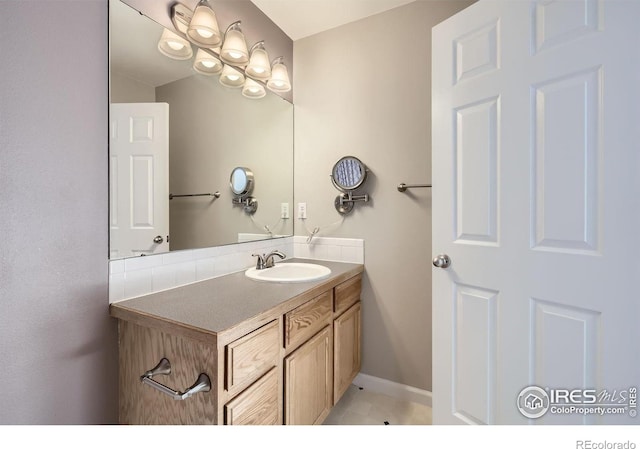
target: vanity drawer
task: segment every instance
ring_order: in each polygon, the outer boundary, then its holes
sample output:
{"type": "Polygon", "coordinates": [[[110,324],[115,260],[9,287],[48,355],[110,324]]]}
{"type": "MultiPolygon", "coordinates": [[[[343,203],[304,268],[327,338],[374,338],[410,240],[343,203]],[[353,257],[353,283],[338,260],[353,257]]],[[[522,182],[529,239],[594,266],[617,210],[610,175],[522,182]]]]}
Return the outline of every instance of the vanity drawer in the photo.
{"type": "Polygon", "coordinates": [[[326,292],[289,312],[285,316],[285,348],[295,346],[311,337],[329,322],[332,316],[332,310],[333,290],[326,292]]]}
{"type": "Polygon", "coordinates": [[[338,315],[349,308],[353,304],[357,302],[360,298],[362,279],[361,275],[358,275],[342,283],[335,287],[335,301],[334,312],[338,315]]]}
{"type": "Polygon", "coordinates": [[[225,424],[230,425],[276,425],[282,423],[279,404],[278,383],[278,373],[276,368],[272,368],[269,372],[227,404],[225,406],[225,424]]]}
{"type": "Polygon", "coordinates": [[[235,341],[226,346],[226,366],[225,373],[226,389],[231,392],[236,391],[243,388],[278,364],[279,350],[279,337],[278,320],[273,321],[235,341]]]}

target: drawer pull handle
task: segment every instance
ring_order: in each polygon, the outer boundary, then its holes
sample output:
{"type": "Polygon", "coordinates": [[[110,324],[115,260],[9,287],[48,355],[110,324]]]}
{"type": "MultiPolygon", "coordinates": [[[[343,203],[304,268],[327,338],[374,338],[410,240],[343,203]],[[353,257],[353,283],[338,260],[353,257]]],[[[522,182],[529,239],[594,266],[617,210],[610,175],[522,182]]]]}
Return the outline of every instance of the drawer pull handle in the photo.
{"type": "Polygon", "coordinates": [[[170,396],[175,400],[184,400],[197,393],[202,392],[207,392],[211,390],[211,384],[210,379],[205,373],[201,373],[194,384],[183,392],[176,391],[152,379],[154,375],[169,375],[171,372],[171,365],[169,360],[163,357],[158,364],[152,369],[145,372],[140,378],[141,382],[146,384],[170,396]]]}

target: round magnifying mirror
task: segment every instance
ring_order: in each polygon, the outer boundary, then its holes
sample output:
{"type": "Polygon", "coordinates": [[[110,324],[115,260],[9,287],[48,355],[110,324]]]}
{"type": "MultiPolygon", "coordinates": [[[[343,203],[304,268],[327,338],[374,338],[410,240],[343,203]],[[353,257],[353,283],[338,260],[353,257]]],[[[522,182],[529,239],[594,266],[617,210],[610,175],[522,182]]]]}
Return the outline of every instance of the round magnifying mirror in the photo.
{"type": "Polygon", "coordinates": [[[331,178],[336,188],[343,192],[347,192],[355,190],[361,186],[365,182],[367,174],[367,167],[357,158],[352,156],[348,156],[342,158],[334,165],[331,178]]]}
{"type": "Polygon", "coordinates": [[[252,172],[248,168],[242,167],[237,167],[231,172],[230,183],[230,187],[234,195],[243,198],[251,194],[253,189],[254,181],[254,177],[252,172]]]}

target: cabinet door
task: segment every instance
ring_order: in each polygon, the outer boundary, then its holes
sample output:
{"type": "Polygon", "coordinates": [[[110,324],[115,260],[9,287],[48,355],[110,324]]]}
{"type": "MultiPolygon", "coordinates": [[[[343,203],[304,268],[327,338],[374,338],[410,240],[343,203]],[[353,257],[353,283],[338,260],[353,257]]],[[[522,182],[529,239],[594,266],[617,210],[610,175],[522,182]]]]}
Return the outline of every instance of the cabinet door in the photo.
{"type": "Polygon", "coordinates": [[[360,336],[361,330],[360,318],[361,312],[360,302],[358,302],[337,318],[334,322],[334,403],[337,403],[360,370],[361,360],[361,340],[360,336]]]}
{"type": "Polygon", "coordinates": [[[322,423],[328,414],[332,405],[332,385],[333,363],[332,338],[331,327],[327,326],[285,359],[285,423],[305,425],[322,423]]]}
{"type": "Polygon", "coordinates": [[[225,423],[231,425],[260,425],[281,424],[278,400],[278,375],[277,368],[273,368],[270,372],[265,375],[253,385],[239,395],[225,406],[225,423]]]}

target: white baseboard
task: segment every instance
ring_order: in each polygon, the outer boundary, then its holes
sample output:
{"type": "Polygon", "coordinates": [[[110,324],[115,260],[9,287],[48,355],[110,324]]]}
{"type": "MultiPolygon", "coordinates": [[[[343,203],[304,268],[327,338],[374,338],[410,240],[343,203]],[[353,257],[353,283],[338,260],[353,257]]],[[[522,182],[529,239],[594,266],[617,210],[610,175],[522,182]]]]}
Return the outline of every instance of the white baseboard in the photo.
{"type": "Polygon", "coordinates": [[[360,373],[354,379],[353,384],[366,389],[398,399],[410,401],[422,404],[431,407],[432,405],[432,392],[380,378],[360,373]]]}

